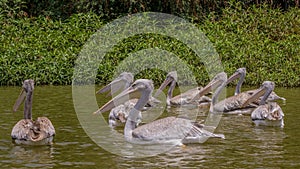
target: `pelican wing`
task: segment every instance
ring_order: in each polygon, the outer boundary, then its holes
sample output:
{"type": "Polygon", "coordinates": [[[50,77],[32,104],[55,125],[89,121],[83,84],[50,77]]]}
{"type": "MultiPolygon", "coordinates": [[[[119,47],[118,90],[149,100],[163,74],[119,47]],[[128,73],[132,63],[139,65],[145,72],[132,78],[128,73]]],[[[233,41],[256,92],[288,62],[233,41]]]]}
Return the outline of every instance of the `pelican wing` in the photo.
{"type": "Polygon", "coordinates": [[[145,140],[164,140],[179,139],[183,139],[187,137],[190,139],[190,138],[213,137],[217,137],[224,138],[224,135],[220,134],[215,134],[208,131],[204,130],[202,126],[196,123],[191,122],[191,120],[181,118],[171,117],[167,117],[147,124],[139,127],[134,130],[133,131],[133,137],[138,138],[145,140]]]}
{"type": "Polygon", "coordinates": [[[255,106],[251,104],[244,106],[243,105],[251,95],[250,93],[244,92],[237,95],[232,96],[223,100],[219,102],[214,105],[214,109],[217,111],[222,112],[222,111],[227,112],[243,108],[251,108],[255,106]]]}
{"type": "Polygon", "coordinates": [[[44,135],[45,138],[51,137],[55,135],[55,131],[54,127],[51,122],[47,117],[38,117],[36,121],[35,122],[35,126],[39,128],[40,131],[45,133],[45,137],[44,135]]]}
{"type": "Polygon", "coordinates": [[[12,130],[11,135],[12,139],[24,140],[28,140],[30,137],[30,132],[33,126],[33,121],[29,119],[23,119],[21,120],[17,123],[15,125],[12,130]]]}
{"type": "Polygon", "coordinates": [[[193,125],[190,121],[190,120],[180,118],[172,117],[168,117],[166,118],[160,119],[147,124],[141,126],[133,130],[132,135],[136,138],[140,138],[144,140],[163,140],[178,139],[182,139],[186,136],[187,136],[190,130],[192,129],[193,125]]]}

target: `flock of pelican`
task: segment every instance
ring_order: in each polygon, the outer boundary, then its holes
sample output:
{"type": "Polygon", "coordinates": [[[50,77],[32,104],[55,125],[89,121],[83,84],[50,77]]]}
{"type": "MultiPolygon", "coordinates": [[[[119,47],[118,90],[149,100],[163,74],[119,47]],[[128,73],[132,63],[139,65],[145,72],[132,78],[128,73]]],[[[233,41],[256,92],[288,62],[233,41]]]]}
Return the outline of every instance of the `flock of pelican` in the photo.
{"type": "Polygon", "coordinates": [[[156,143],[174,142],[178,144],[193,143],[199,143],[202,137],[211,137],[224,138],[224,134],[215,134],[205,130],[203,125],[186,118],[174,117],[167,117],[139,126],[139,124],[142,120],[141,111],[145,110],[147,106],[155,106],[156,98],[169,84],[170,86],[167,93],[166,105],[171,106],[192,104],[202,108],[207,107],[210,113],[217,113],[222,112],[225,114],[251,114],[251,119],[255,125],[276,126],[284,127],[283,117],[285,115],[280,107],[275,101],[279,99],[284,100],[286,99],[278,96],[274,91],[275,86],[274,82],[268,81],[264,81],[259,89],[241,92],[241,87],[246,75],[246,68],[239,68],[233,75],[228,78],[226,73],[222,72],[216,75],[209,84],[204,87],[198,87],[190,90],[177,96],[173,97],[173,91],[176,85],[177,75],[176,71],[169,72],[165,80],[161,85],[155,94],[153,94],[154,87],[152,80],[144,79],[138,79],[133,82],[133,74],[126,72],[122,73],[118,78],[97,92],[98,93],[106,92],[110,90],[113,93],[125,86],[121,92],[93,113],[98,114],[110,111],[109,118],[109,125],[113,127],[119,123],[125,123],[124,132],[124,137],[128,142],[139,143],[147,142],[156,143]],[[239,78],[234,95],[223,100],[219,101],[219,96],[223,89],[230,83],[239,78]],[[215,90],[211,98],[206,95],[215,90]],[[131,79],[124,78],[125,73],[131,79]],[[125,85],[116,84],[121,81],[125,85]],[[114,83],[117,87],[112,87],[114,83]]]}
{"type": "MultiPolygon", "coordinates": [[[[169,142],[178,144],[195,143],[200,143],[201,138],[208,138],[212,137],[221,138],[225,138],[223,134],[215,134],[204,129],[204,125],[186,118],[176,117],[172,116],[159,119],[143,125],[139,125],[142,120],[142,116],[141,111],[144,111],[160,102],[157,98],[169,84],[167,94],[166,105],[170,106],[185,105],[192,104],[201,108],[206,107],[210,113],[217,113],[222,112],[225,114],[250,114],[252,120],[255,125],[276,126],[284,127],[283,119],[284,115],[282,109],[275,101],[279,99],[284,100],[286,99],[278,96],[274,91],[275,86],[274,82],[268,81],[264,81],[258,89],[241,92],[241,87],[246,75],[246,68],[239,68],[233,75],[228,78],[225,72],[218,73],[205,87],[197,87],[179,95],[173,97],[173,90],[175,89],[177,81],[177,71],[169,72],[166,78],[154,95],[153,93],[154,89],[153,81],[148,79],[138,79],[134,81],[134,77],[131,73],[125,72],[121,73],[117,78],[107,85],[95,93],[99,94],[109,92],[106,96],[111,96],[119,92],[118,94],[96,111],[93,114],[97,114],[109,111],[109,125],[112,127],[125,123],[124,134],[126,141],[134,143],[141,143],[145,142],[156,143],[162,143],[169,142]],[[223,100],[219,101],[219,95],[225,87],[235,79],[239,79],[235,91],[234,95],[223,100]],[[207,96],[215,89],[211,97],[207,96]]],[[[34,81],[30,79],[23,82],[22,90],[12,110],[16,111],[25,99],[24,108],[24,118],[15,124],[10,135],[16,144],[38,145],[51,144],[55,134],[55,130],[50,120],[46,117],[38,117],[35,122],[32,119],[32,105],[34,85],[34,81]]]]}

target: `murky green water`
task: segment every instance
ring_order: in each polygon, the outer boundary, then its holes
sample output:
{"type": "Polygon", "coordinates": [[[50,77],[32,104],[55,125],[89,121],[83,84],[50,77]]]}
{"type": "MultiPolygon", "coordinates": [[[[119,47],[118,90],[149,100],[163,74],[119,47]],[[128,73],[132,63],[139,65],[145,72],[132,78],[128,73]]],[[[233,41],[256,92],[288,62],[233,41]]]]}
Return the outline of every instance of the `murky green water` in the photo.
{"type": "Polygon", "coordinates": [[[12,113],[12,107],[20,91],[20,87],[0,87],[0,164],[1,168],[84,168],[173,168],[271,168],[300,168],[300,105],[300,88],[292,89],[276,88],[276,93],[287,99],[285,106],[280,102],[282,108],[285,114],[285,126],[283,129],[279,128],[265,127],[256,127],[252,124],[249,116],[223,116],[216,132],[225,134],[226,140],[214,139],[209,139],[206,143],[189,145],[184,148],[180,147],[175,147],[170,151],[152,157],[142,158],[128,158],[112,154],[104,150],[96,144],[86,135],[79,122],[73,106],[71,86],[37,86],[35,89],[33,107],[33,117],[42,116],[47,116],[52,122],[56,129],[55,143],[51,146],[43,146],[35,147],[14,145],[11,140],[10,135],[11,130],[14,124],[23,117],[21,108],[17,113],[12,113]]]}

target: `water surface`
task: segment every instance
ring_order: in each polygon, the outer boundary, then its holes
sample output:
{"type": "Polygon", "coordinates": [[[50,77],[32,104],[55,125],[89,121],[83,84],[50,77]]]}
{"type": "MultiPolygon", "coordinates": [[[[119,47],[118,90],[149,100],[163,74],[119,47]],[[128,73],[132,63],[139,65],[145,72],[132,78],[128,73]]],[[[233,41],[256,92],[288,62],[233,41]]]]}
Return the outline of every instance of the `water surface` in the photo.
{"type": "MultiPolygon", "coordinates": [[[[82,128],[77,118],[72,101],[72,90],[71,86],[37,86],[35,89],[33,105],[33,118],[40,116],[47,116],[52,122],[56,129],[55,143],[50,146],[39,146],[35,147],[27,146],[20,146],[12,143],[10,135],[11,130],[15,123],[23,117],[23,107],[13,114],[12,107],[20,92],[20,87],[0,87],[0,111],[1,115],[0,120],[0,164],[1,168],[67,168],[71,167],[78,168],[147,168],[164,168],[168,167],[181,168],[276,168],[300,168],[300,134],[299,130],[300,112],[300,88],[294,88],[290,89],[282,88],[276,88],[276,93],[281,96],[287,99],[286,104],[279,102],[285,114],[285,124],[284,128],[271,127],[255,127],[252,123],[249,116],[241,116],[235,115],[227,116],[223,116],[218,127],[215,132],[225,134],[226,139],[210,139],[206,142],[202,144],[194,144],[183,147],[175,147],[166,153],[162,153],[152,157],[142,158],[129,158],[116,155],[109,152],[101,148],[88,137],[82,128]]],[[[108,100],[103,96],[96,96],[99,102],[99,106],[108,100]]],[[[165,115],[176,115],[178,110],[174,109],[169,109],[165,115]]],[[[205,119],[205,114],[200,115],[199,119],[205,119]]],[[[121,132],[122,128],[120,127],[116,129],[121,132]]],[[[233,93],[230,88],[228,93],[233,93]]]]}

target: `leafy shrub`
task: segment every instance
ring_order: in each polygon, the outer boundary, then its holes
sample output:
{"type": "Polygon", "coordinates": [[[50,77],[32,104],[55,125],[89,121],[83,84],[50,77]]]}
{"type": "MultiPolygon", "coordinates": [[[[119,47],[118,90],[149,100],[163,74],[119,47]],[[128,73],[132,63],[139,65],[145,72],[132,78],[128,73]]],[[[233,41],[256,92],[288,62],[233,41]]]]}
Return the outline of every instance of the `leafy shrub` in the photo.
{"type": "MultiPolygon", "coordinates": [[[[271,80],[275,81],[277,86],[300,87],[299,73],[300,51],[300,10],[292,7],[289,11],[283,12],[278,9],[272,9],[268,6],[264,5],[257,7],[244,8],[241,4],[233,4],[223,10],[221,15],[212,13],[204,20],[197,25],[207,36],[214,44],[222,60],[225,70],[228,74],[232,74],[238,67],[247,67],[246,85],[260,85],[263,80],[271,80]]],[[[35,17],[8,18],[0,14],[0,24],[2,25],[0,35],[0,85],[19,85],[24,79],[29,78],[35,79],[37,84],[54,84],[58,85],[71,84],[73,71],[74,63],[83,45],[89,38],[93,34],[104,25],[104,21],[102,17],[90,11],[89,13],[73,15],[64,21],[60,20],[53,20],[43,16],[35,17]]],[[[192,50],[180,42],[171,38],[153,34],[147,34],[143,35],[138,35],[126,39],[114,47],[114,51],[108,52],[103,61],[99,66],[96,83],[107,83],[112,77],[112,73],[116,68],[130,53],[149,48],[159,48],[172,52],[188,63],[195,76],[197,81],[202,85],[206,84],[209,79],[202,63],[196,59],[196,57],[192,50]]],[[[154,69],[139,73],[136,78],[154,78],[157,85],[164,80],[166,74],[157,69],[154,69]]]]}
{"type": "Polygon", "coordinates": [[[225,9],[223,15],[216,20],[216,16],[212,14],[204,24],[200,26],[215,45],[221,57],[227,72],[234,72],[237,67],[246,67],[248,72],[246,85],[256,85],[265,80],[270,80],[275,81],[278,86],[299,86],[300,65],[300,47],[299,49],[300,41],[300,10],[296,8],[291,9],[283,14],[279,9],[271,9],[266,5],[259,7],[253,6],[247,9],[243,9],[241,5],[235,4],[236,5],[225,9]]]}

